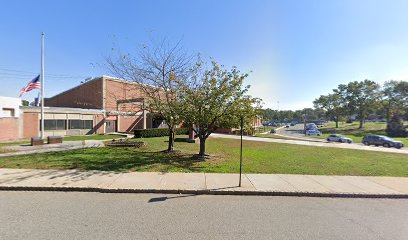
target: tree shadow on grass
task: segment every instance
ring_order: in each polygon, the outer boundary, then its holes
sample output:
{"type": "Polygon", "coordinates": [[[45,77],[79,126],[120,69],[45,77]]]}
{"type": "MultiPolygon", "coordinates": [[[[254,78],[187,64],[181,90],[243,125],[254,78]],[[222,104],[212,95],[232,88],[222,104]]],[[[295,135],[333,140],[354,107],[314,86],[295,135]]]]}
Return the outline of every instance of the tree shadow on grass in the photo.
{"type": "MultiPolygon", "coordinates": [[[[174,142],[187,142],[188,138],[175,138],[174,142]]],[[[164,142],[168,143],[170,141],[166,140],[164,142]]]]}
{"type": "Polygon", "coordinates": [[[48,164],[61,167],[67,169],[97,170],[102,171],[161,171],[165,172],[170,170],[177,171],[187,171],[185,172],[198,171],[201,167],[197,165],[198,161],[192,157],[192,154],[179,152],[173,153],[164,153],[160,151],[139,151],[134,149],[120,148],[99,148],[95,149],[76,150],[56,153],[48,153],[46,157],[43,161],[48,164]]]}

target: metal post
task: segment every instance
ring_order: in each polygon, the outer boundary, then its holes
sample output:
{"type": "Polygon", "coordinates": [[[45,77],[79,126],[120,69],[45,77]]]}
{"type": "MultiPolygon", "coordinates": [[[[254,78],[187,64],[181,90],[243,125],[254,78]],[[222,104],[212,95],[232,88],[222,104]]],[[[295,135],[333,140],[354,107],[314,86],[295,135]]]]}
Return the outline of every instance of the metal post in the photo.
{"type": "Polygon", "coordinates": [[[241,118],[241,130],[240,147],[240,165],[239,182],[239,187],[241,187],[242,170],[242,160],[243,144],[243,135],[244,119],[242,115],[241,118]]]}
{"type": "Polygon", "coordinates": [[[44,32],[42,32],[41,45],[41,70],[40,74],[41,86],[41,132],[40,136],[42,140],[44,137],[44,90],[45,86],[44,81],[44,32]]]}

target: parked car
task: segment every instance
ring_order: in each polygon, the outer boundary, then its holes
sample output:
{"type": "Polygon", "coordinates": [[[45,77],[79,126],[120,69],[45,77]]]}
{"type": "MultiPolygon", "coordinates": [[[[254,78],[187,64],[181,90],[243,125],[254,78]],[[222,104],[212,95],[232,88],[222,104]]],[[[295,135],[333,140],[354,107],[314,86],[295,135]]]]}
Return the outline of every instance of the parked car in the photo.
{"type": "Polygon", "coordinates": [[[307,130],[306,133],[307,136],[321,136],[322,134],[321,132],[316,129],[309,129],[311,130],[307,130]]]}
{"type": "Polygon", "coordinates": [[[363,144],[368,146],[371,145],[389,147],[394,147],[399,149],[403,147],[404,147],[404,145],[401,141],[397,141],[391,138],[386,136],[376,135],[370,135],[365,137],[364,137],[362,141],[363,144]]]}
{"type": "Polygon", "coordinates": [[[316,124],[312,123],[308,123],[306,126],[306,130],[317,130],[318,128],[316,124]]]}
{"type": "Polygon", "coordinates": [[[285,125],[285,128],[289,128],[291,126],[289,125],[285,125]]]}
{"type": "Polygon", "coordinates": [[[276,133],[276,131],[277,130],[274,129],[270,130],[271,135],[272,133],[276,133]]]}
{"type": "Polygon", "coordinates": [[[351,143],[353,142],[351,138],[348,138],[344,136],[337,134],[332,134],[327,137],[327,141],[330,142],[336,142],[347,143],[351,143]]]}

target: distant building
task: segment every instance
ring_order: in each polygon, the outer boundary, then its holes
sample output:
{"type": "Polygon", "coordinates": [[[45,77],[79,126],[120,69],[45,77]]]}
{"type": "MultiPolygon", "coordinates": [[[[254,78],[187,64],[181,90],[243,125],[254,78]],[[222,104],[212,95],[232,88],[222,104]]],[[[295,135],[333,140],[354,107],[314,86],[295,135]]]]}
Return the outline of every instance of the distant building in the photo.
{"type": "Polygon", "coordinates": [[[20,131],[19,124],[20,109],[21,101],[19,98],[5,97],[0,97],[0,140],[13,140],[19,138],[20,131]]]}
{"type": "MultiPolygon", "coordinates": [[[[263,127],[262,121],[262,117],[258,116],[255,116],[249,124],[249,125],[255,129],[259,129],[259,128],[263,127]]],[[[220,128],[215,131],[217,133],[234,134],[238,134],[240,130],[240,128],[220,128]]]]}

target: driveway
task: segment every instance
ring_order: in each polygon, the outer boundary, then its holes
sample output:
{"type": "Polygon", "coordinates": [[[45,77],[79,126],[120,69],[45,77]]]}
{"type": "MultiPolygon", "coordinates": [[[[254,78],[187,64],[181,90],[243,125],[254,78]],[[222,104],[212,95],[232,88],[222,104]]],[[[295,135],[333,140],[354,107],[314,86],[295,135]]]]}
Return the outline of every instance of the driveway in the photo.
{"type": "MultiPolygon", "coordinates": [[[[316,141],[294,140],[278,139],[246,136],[243,137],[244,140],[252,141],[267,142],[281,143],[301,145],[321,147],[328,147],[359,150],[370,151],[375,151],[380,152],[395,153],[408,154],[408,150],[406,147],[401,149],[370,146],[366,146],[362,144],[350,144],[330,142],[322,141],[320,142],[316,141]]],[[[210,137],[219,138],[236,139],[240,139],[240,136],[234,135],[221,134],[217,134],[213,133],[210,137]]]]}
{"type": "Polygon", "coordinates": [[[66,141],[62,143],[58,144],[47,144],[36,146],[30,146],[29,144],[9,146],[3,148],[8,149],[16,152],[12,152],[1,154],[0,153],[0,157],[8,157],[20,155],[32,154],[48,152],[53,152],[71,150],[84,148],[88,148],[103,147],[105,140],[84,140],[80,141],[66,141]]]}

